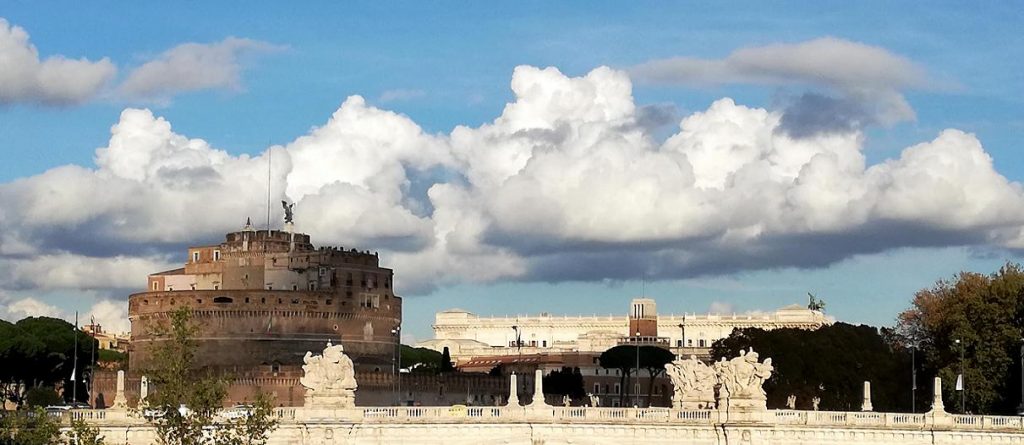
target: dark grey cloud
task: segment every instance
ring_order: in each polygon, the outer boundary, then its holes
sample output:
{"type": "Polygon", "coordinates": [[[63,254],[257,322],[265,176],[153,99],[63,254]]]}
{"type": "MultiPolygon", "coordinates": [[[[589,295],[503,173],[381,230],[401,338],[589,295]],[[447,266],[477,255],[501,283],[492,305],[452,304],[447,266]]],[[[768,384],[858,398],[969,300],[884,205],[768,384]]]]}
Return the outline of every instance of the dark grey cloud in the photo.
{"type": "Polygon", "coordinates": [[[802,138],[812,136],[821,133],[849,133],[858,131],[867,126],[877,122],[861,102],[847,98],[838,98],[818,93],[808,92],[793,99],[784,107],[780,124],[777,130],[782,132],[793,138],[802,138]]]}

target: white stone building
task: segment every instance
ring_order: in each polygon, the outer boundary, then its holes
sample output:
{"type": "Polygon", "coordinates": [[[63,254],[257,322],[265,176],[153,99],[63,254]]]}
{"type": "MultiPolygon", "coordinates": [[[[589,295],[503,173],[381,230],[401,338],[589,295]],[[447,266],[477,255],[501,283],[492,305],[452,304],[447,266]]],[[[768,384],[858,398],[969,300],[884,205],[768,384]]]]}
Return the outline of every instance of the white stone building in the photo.
{"type": "Polygon", "coordinates": [[[790,305],[769,313],[657,315],[654,300],[645,298],[632,300],[629,315],[613,316],[558,316],[545,313],[533,316],[482,317],[462,309],[451,309],[436,313],[433,326],[434,338],[417,345],[440,351],[446,346],[457,365],[472,358],[553,353],[599,353],[619,344],[638,341],[663,344],[678,354],[706,355],[713,341],[726,337],[736,328],[760,328],[765,329],[788,328],[816,329],[834,322],[833,318],[799,305],[790,305]]]}

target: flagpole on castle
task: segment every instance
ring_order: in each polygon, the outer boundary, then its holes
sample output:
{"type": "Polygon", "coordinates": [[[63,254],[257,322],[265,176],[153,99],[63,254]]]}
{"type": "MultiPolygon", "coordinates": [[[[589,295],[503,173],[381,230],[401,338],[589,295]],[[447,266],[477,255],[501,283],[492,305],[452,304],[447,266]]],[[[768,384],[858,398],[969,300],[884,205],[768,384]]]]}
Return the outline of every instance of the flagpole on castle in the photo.
{"type": "Polygon", "coordinates": [[[95,316],[90,316],[91,327],[90,344],[91,358],[89,365],[89,394],[90,404],[95,410],[94,384],[96,359],[95,358],[97,343],[95,339],[96,331],[95,316]]]}

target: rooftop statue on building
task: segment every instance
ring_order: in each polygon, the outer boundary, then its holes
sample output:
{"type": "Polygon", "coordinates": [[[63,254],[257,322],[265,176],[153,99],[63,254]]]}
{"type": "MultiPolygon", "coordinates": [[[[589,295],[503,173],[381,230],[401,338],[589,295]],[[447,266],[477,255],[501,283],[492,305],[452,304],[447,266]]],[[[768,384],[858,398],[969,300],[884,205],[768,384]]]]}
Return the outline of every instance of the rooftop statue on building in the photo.
{"type": "Polygon", "coordinates": [[[294,203],[290,204],[286,201],[282,200],[282,205],[284,209],[285,213],[284,220],[285,218],[285,223],[293,223],[293,211],[294,203]]]}

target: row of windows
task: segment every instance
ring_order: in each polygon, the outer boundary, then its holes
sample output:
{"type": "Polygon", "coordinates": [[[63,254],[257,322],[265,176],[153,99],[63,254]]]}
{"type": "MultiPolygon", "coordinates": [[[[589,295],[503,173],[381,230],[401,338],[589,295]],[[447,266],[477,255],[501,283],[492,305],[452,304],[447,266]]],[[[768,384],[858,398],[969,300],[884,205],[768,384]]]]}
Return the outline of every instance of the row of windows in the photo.
{"type": "MultiPolygon", "coordinates": [[[[380,308],[379,296],[373,295],[367,295],[360,301],[359,306],[366,308],[380,308]]],[[[213,303],[218,304],[230,304],[234,303],[234,298],[225,296],[213,297],[213,303]]],[[[303,302],[298,298],[290,298],[290,304],[299,304],[303,302]]],[[[323,302],[327,305],[333,304],[333,299],[328,298],[323,302]]],[[[261,297],[260,304],[267,304],[267,297],[261,297]]],[[[277,304],[284,304],[285,298],[277,298],[277,304]]],[[[316,300],[307,300],[307,302],[316,305],[320,302],[316,300]]],[[[196,304],[203,304],[203,299],[197,297],[196,304]]],[[[176,299],[169,299],[170,305],[176,305],[176,299]]],[[[143,299],[143,305],[149,305],[149,299],[143,299]]],[[[244,303],[250,303],[250,298],[245,296],[244,303]]],[[[347,306],[348,302],[343,300],[341,302],[341,306],[347,306]]],[[[162,303],[162,300],[158,299],[157,304],[162,303]]],[[[349,293],[348,297],[351,297],[351,293],[349,293]]]]}
{"type": "MultiPolygon", "coordinates": [[[[521,340],[520,339],[518,347],[538,347],[538,341],[534,340],[527,341],[521,340]]],[[[540,347],[547,348],[547,341],[542,339],[539,343],[540,347]]],[[[509,343],[509,347],[517,347],[516,341],[512,339],[509,343]]]]}

